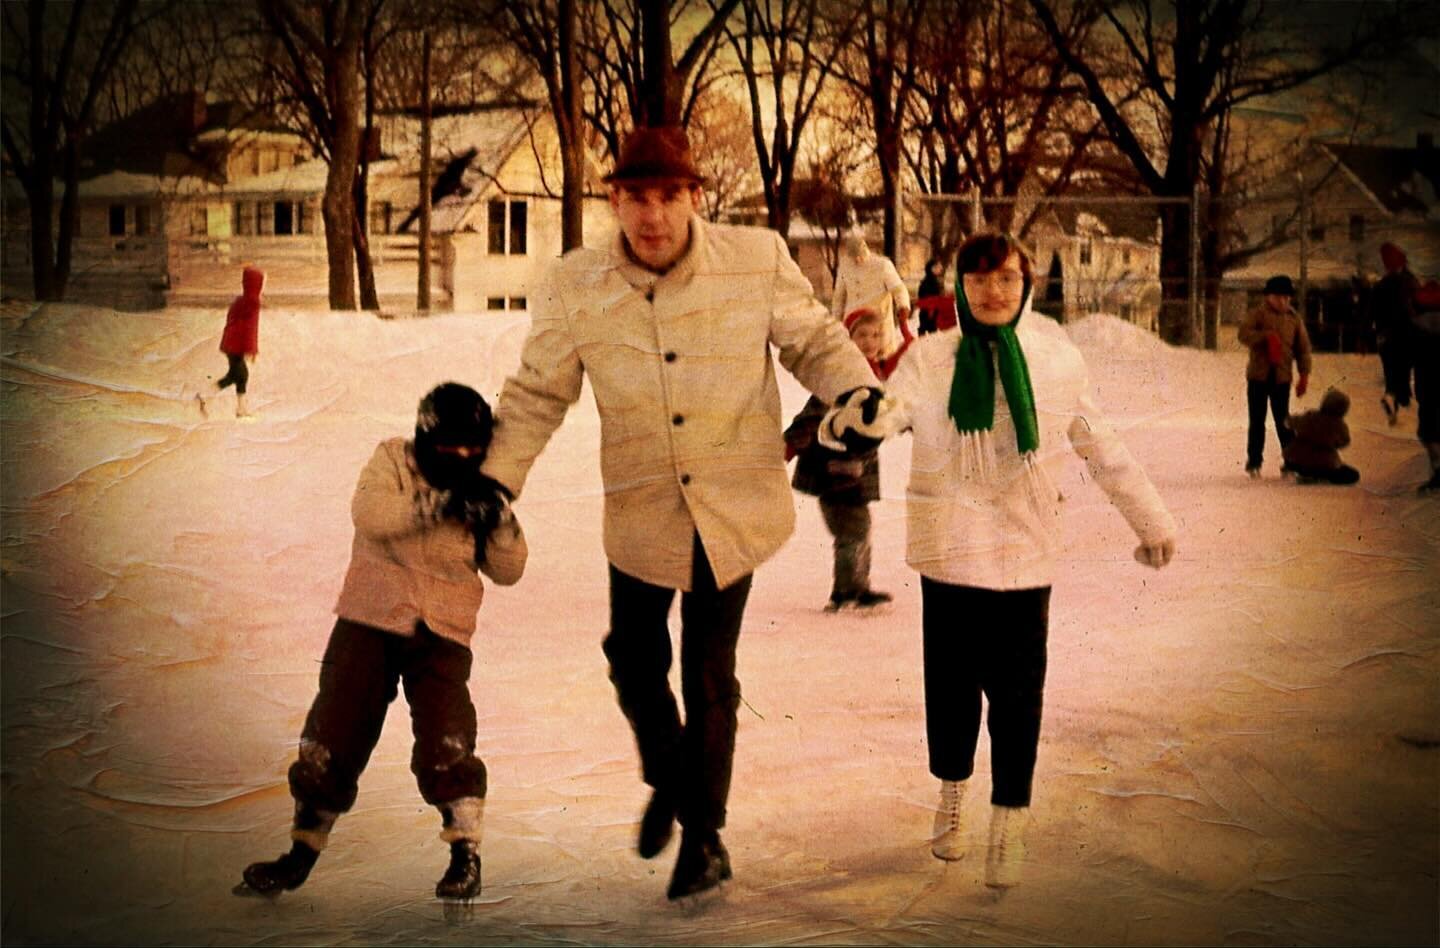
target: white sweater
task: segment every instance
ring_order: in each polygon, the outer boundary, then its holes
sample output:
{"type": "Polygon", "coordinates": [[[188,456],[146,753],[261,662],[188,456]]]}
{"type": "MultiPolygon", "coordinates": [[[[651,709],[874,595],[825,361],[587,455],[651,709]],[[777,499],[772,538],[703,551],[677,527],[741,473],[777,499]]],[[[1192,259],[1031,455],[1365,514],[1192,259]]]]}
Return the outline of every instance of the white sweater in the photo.
{"type": "Polygon", "coordinates": [[[1025,355],[1036,402],[1041,441],[1036,457],[1043,472],[1044,496],[1032,500],[1002,385],[997,377],[994,435],[995,476],[989,483],[963,477],[959,461],[960,438],[948,413],[950,386],[961,333],[957,328],[923,337],[911,347],[886,385],[887,393],[901,400],[896,426],[913,428],[912,468],[907,493],[907,562],[925,577],[951,584],[1003,590],[1049,586],[1053,581],[1055,560],[1062,543],[1063,498],[1051,479],[1069,459],[1071,447],[1144,544],[1175,537],[1176,525],[1143,470],[1104,420],[1090,397],[1087,371],[1082,355],[1059,327],[1028,311],[1016,328],[1025,355]]]}

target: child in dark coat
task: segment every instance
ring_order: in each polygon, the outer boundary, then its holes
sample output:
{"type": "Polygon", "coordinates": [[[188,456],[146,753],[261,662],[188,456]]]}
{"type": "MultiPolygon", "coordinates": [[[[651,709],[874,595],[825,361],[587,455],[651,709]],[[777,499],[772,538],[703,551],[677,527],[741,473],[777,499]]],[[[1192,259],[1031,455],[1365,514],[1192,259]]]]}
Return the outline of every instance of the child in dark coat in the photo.
{"type": "Polygon", "coordinates": [[[1290,416],[1287,423],[1294,435],[1284,449],[1284,459],[1287,470],[1297,475],[1301,482],[1322,481],[1337,484],[1355,484],[1359,478],[1358,470],[1341,462],[1338,449],[1348,446],[1350,442],[1348,427],[1344,419],[1350,404],[1348,396],[1340,390],[1332,389],[1326,393],[1319,410],[1290,416]]]}
{"type": "Polygon", "coordinates": [[[491,411],[482,396],[466,386],[445,382],[421,400],[414,440],[394,437],[380,443],[359,478],[351,507],[355,533],[350,563],[335,611],[338,616],[320,666],[319,691],[306,718],[289,781],[294,807],[291,850],[275,860],[248,865],[236,894],[273,894],[301,886],[324,848],[336,819],[355,803],[359,778],[381,734],[387,710],[402,682],[416,737],[410,765],[425,801],[441,811],[443,839],[451,845],[450,865],[434,890],[439,898],[470,899],[481,890],[479,847],[488,774],[475,750],[477,718],[467,686],[472,661],[471,640],[483,594],[480,571],[500,586],[514,584],[522,575],[528,553],[524,537],[505,499],[479,471],[492,436],[491,411]]]}
{"type": "MultiPolygon", "coordinates": [[[[879,499],[879,466],[877,450],[860,453],[834,451],[819,444],[816,432],[829,407],[813,395],[785,431],[788,458],[799,457],[791,485],[797,490],[817,497],[827,528],[834,538],[833,588],[825,610],[834,612],[849,606],[868,608],[891,601],[891,594],[870,589],[869,580],[871,552],[869,503],[879,499]]],[[[878,311],[862,308],[848,314],[844,322],[854,342],[866,357],[877,377],[883,381],[894,370],[910,341],[907,337],[893,353],[883,355],[884,318],[878,311]]]]}

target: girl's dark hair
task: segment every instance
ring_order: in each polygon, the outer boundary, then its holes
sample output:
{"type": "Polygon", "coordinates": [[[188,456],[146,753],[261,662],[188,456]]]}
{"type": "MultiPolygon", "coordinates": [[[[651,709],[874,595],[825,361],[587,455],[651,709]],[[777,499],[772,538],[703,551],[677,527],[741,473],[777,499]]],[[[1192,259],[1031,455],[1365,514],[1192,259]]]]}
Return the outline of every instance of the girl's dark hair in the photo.
{"type": "Polygon", "coordinates": [[[999,269],[1013,252],[1018,255],[1022,274],[1028,284],[1032,278],[1032,270],[1029,256],[1018,241],[1007,234],[985,232],[974,235],[964,242],[957,252],[956,268],[959,275],[970,273],[987,273],[999,269]]]}

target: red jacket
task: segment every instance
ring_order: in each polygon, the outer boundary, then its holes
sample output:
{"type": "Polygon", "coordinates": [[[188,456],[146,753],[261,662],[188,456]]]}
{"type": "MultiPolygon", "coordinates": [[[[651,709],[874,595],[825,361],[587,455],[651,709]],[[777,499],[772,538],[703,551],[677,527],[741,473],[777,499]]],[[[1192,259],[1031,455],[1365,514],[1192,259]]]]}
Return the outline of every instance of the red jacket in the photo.
{"type": "Polygon", "coordinates": [[[243,293],[234,300],[227,313],[226,322],[219,349],[228,355],[254,355],[258,353],[258,326],[260,311],[260,298],[265,278],[264,272],[254,267],[246,267],[242,276],[243,293]]]}

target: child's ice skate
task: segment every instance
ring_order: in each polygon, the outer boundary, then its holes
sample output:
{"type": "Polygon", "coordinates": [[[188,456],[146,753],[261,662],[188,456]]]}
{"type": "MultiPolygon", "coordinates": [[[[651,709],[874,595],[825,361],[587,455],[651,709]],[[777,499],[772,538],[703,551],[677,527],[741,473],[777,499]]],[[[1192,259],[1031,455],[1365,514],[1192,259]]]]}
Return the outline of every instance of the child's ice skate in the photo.
{"type": "Polygon", "coordinates": [[[243,881],[232,891],[238,895],[258,895],[273,896],[284,890],[294,890],[304,884],[320,853],[303,842],[296,841],[289,852],[272,861],[252,863],[243,871],[243,881]]]}
{"type": "Polygon", "coordinates": [[[1029,819],[1029,807],[1010,807],[997,805],[992,808],[992,813],[985,871],[985,884],[992,888],[1008,888],[1017,885],[1020,881],[1026,855],[1025,834],[1029,819]]]}
{"type": "Polygon", "coordinates": [[[939,800],[932,825],[932,853],[936,858],[947,861],[960,860],[966,852],[962,832],[962,810],[967,781],[942,780],[939,800]]]}
{"type": "Polygon", "coordinates": [[[450,862],[443,876],[436,884],[435,893],[437,898],[456,900],[469,900],[480,894],[482,865],[479,850],[479,843],[472,840],[458,840],[450,844],[450,862]]]}

